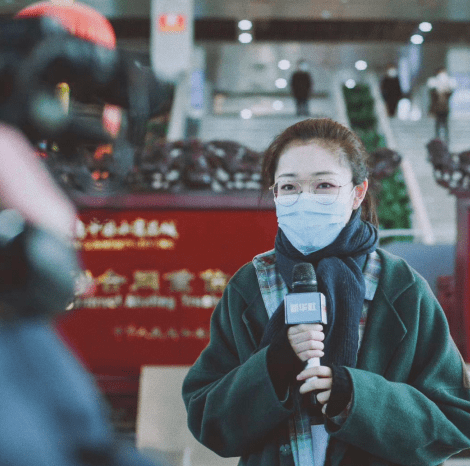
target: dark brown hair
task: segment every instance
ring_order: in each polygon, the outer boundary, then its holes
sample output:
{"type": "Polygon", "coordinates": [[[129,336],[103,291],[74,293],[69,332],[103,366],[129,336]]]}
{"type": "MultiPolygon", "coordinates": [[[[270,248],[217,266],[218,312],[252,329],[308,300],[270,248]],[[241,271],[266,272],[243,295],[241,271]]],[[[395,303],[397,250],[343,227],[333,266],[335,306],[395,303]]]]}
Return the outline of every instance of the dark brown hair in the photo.
{"type": "MultiPolygon", "coordinates": [[[[354,186],[358,185],[365,181],[369,175],[368,164],[369,155],[359,137],[352,130],[329,118],[321,118],[317,119],[307,119],[290,126],[275,138],[264,154],[262,166],[262,181],[263,187],[266,191],[274,182],[274,177],[280,157],[288,146],[294,144],[307,144],[316,140],[324,143],[333,150],[337,148],[348,161],[352,171],[354,186]]],[[[362,219],[368,221],[377,226],[378,222],[374,199],[369,189],[362,203],[362,219]]]]}

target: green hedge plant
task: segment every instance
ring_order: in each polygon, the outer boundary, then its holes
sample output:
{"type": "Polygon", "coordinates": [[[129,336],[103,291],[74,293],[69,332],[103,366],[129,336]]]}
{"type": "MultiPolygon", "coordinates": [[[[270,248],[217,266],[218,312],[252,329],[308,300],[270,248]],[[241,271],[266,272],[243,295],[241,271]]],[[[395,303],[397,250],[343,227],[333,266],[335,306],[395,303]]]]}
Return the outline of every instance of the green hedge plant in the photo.
{"type": "MultiPolygon", "coordinates": [[[[411,220],[412,210],[401,168],[397,168],[391,175],[381,180],[376,194],[377,200],[377,211],[380,229],[409,229],[412,225],[411,220]]],[[[375,114],[374,103],[369,87],[361,83],[352,89],[343,87],[348,117],[352,128],[360,137],[369,153],[386,145],[384,136],[377,132],[377,118],[375,114]]],[[[405,237],[393,237],[381,239],[381,245],[395,240],[404,241],[411,241],[413,236],[405,237]]]]}

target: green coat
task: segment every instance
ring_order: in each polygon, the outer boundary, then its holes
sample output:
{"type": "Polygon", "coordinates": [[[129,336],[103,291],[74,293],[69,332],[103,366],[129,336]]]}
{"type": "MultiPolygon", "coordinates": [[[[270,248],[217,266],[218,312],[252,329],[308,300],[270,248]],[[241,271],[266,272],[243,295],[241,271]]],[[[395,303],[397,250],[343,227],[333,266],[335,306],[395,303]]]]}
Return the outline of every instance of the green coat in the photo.
{"type": "MultiPolygon", "coordinates": [[[[437,465],[455,453],[470,447],[470,384],[465,365],[450,335],[445,315],[424,279],[407,265],[405,261],[382,250],[377,250],[383,262],[377,291],[369,309],[367,323],[356,369],[348,368],[353,384],[353,404],[347,421],[336,431],[329,431],[332,436],[362,449],[370,454],[370,465],[437,465]]],[[[249,262],[233,276],[212,316],[210,342],[188,373],[183,385],[183,396],[188,414],[188,426],[197,440],[223,457],[241,456],[240,466],[275,466],[279,464],[278,430],[292,413],[289,403],[278,399],[268,374],[265,348],[255,353],[268,319],[253,264],[249,262]]],[[[338,466],[345,452],[344,443],[338,442],[332,452],[331,465],[338,466]]]]}

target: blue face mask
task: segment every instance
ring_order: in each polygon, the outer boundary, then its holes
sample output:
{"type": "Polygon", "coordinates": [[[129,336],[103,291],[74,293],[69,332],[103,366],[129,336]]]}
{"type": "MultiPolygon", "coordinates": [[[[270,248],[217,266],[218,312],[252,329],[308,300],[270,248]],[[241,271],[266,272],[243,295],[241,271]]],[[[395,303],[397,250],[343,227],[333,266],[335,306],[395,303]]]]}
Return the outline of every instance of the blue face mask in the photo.
{"type": "Polygon", "coordinates": [[[282,206],[276,202],[276,213],[279,226],[293,246],[304,255],[308,255],[329,245],[336,239],[346,224],[351,212],[352,206],[347,202],[341,202],[337,199],[333,204],[327,205],[321,204],[315,201],[317,194],[305,193],[301,193],[297,202],[291,206],[282,206]]]}

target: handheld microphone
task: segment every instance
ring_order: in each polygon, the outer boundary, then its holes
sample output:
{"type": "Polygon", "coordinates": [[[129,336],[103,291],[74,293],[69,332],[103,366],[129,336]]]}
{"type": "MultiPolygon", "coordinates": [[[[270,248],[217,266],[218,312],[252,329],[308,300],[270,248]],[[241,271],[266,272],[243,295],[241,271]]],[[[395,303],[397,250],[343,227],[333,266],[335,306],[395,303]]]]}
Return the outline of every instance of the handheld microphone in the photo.
{"type": "MultiPolygon", "coordinates": [[[[314,269],[312,264],[308,263],[299,263],[294,266],[293,271],[293,292],[286,295],[284,299],[285,307],[285,321],[287,325],[310,324],[327,324],[326,299],[324,295],[318,291],[318,286],[314,269]]],[[[307,361],[306,368],[316,367],[320,365],[320,357],[311,358],[307,361]]]]}

